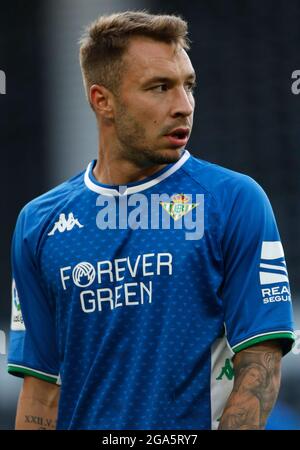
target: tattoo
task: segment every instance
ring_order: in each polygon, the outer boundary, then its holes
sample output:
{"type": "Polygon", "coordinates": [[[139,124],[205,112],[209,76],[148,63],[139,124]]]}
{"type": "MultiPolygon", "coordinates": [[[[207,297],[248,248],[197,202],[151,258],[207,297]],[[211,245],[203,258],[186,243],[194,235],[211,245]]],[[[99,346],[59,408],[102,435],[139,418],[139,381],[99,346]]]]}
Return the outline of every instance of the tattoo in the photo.
{"type": "Polygon", "coordinates": [[[25,423],[28,423],[37,425],[41,426],[37,429],[42,430],[55,430],[56,428],[56,421],[51,419],[44,418],[44,417],[28,415],[25,415],[25,423]]]}
{"type": "Polygon", "coordinates": [[[264,429],[267,418],[276,400],[278,394],[280,383],[280,364],[282,353],[279,345],[275,342],[269,342],[265,344],[258,344],[242,351],[235,356],[234,361],[234,366],[235,378],[233,390],[227,403],[221,419],[219,429],[232,429],[236,430],[257,429],[264,429]]]}

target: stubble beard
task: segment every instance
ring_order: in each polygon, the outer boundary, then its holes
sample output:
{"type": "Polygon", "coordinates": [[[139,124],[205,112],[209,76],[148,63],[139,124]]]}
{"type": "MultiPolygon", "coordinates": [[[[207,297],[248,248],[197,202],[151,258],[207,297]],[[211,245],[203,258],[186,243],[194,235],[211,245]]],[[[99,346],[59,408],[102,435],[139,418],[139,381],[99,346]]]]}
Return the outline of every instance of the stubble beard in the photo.
{"type": "Polygon", "coordinates": [[[125,106],[121,103],[119,103],[118,112],[115,118],[115,123],[117,135],[120,145],[120,152],[123,158],[133,163],[138,167],[143,168],[151,167],[155,165],[162,165],[174,163],[178,161],[183,151],[178,152],[174,151],[173,153],[156,150],[147,143],[146,131],[142,124],[141,124],[131,116],[129,114],[125,106]]]}

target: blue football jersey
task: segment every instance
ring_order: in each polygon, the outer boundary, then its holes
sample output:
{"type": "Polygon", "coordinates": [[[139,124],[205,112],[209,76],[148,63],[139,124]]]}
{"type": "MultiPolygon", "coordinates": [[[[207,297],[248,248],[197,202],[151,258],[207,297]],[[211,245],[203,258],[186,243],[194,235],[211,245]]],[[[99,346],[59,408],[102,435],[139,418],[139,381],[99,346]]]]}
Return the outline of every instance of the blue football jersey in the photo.
{"type": "Polygon", "coordinates": [[[284,354],[290,350],[294,338],[290,288],[284,254],[272,208],[264,191],[252,178],[193,157],[186,149],[177,162],[166,166],[149,178],[123,186],[110,186],[99,183],[93,176],[94,160],[83,172],[27,204],[18,217],[12,247],[13,284],[12,291],[12,317],[8,369],[10,373],[20,376],[26,374],[61,385],[57,429],[216,429],[226,401],[232,389],[234,377],[232,359],[234,354],[256,343],[272,339],[280,339],[284,354]]]}

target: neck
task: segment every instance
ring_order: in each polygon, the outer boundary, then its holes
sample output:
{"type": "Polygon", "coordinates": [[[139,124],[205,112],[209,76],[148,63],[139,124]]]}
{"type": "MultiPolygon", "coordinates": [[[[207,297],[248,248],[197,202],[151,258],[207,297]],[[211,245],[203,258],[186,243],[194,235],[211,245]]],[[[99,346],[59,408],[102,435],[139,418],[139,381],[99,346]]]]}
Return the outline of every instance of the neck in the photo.
{"type": "Polygon", "coordinates": [[[93,174],[97,181],[103,184],[116,185],[126,185],[131,182],[140,181],[154,174],[166,166],[168,164],[152,164],[145,167],[141,167],[135,162],[128,159],[124,156],[124,152],[119,150],[117,145],[111,145],[114,143],[110,140],[110,144],[106,146],[102,135],[100,139],[99,144],[98,159],[95,167],[93,170],[93,174]]]}

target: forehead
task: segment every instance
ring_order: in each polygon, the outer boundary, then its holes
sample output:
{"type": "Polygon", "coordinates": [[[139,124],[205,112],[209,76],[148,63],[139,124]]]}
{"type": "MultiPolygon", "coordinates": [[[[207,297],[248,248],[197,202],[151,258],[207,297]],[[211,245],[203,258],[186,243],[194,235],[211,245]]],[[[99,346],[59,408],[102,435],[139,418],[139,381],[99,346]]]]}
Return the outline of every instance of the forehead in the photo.
{"type": "Polygon", "coordinates": [[[135,79],[139,79],[141,82],[156,76],[169,77],[188,77],[195,73],[189,57],[184,49],[173,44],[169,44],[162,42],[155,41],[149,38],[138,37],[132,39],[124,56],[124,60],[126,64],[126,78],[135,79]]]}

